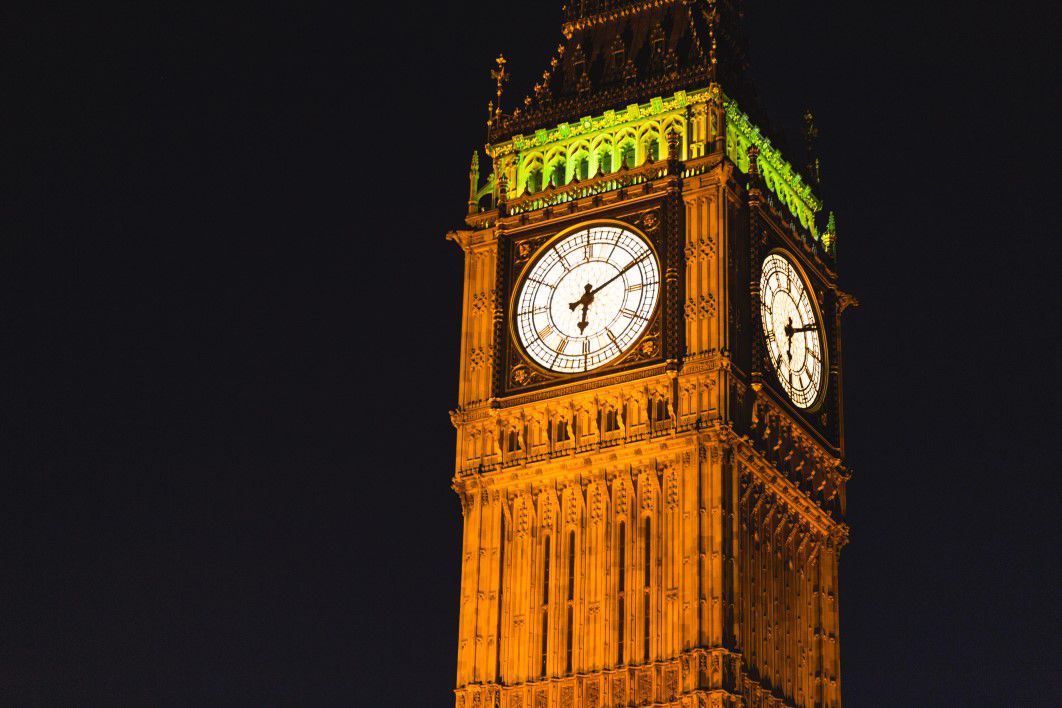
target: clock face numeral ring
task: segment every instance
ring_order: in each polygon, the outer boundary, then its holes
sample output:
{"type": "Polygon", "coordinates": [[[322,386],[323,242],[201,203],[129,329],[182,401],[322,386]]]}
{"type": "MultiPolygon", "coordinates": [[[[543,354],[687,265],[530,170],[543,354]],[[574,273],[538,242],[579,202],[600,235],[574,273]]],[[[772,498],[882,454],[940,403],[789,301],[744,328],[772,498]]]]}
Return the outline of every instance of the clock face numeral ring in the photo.
{"type": "Polygon", "coordinates": [[[786,256],[776,252],[767,256],[763,263],[760,281],[761,319],[768,357],[784,392],[799,409],[810,409],[818,403],[823,389],[825,365],[825,352],[819,313],[813,294],[800,270],[786,256]]]}
{"type": "Polygon", "coordinates": [[[613,362],[629,350],[646,331],[660,301],[660,270],[655,251],[646,239],[623,225],[607,223],[579,227],[547,245],[527,267],[517,287],[513,310],[513,328],[520,345],[530,359],[543,368],[554,372],[572,374],[589,372],[613,362]]]}

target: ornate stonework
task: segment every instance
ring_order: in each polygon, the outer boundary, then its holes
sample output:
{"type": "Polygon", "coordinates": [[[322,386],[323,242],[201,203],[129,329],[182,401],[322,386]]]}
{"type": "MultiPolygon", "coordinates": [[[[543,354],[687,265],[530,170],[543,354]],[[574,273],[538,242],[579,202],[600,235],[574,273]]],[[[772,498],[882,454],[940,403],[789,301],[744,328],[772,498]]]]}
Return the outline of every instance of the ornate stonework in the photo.
{"type": "Polygon", "coordinates": [[[720,27],[732,27],[732,2],[688,3],[675,0],[580,0],[568,5],[565,43],[527,104],[511,112],[502,109],[506,62],[496,68],[498,103],[491,106],[491,173],[481,180],[478,156],[471,165],[468,228],[449,235],[466,254],[459,401],[451,416],[457,438],[453,480],[464,521],[455,706],[531,708],[665,706],[840,706],[838,567],[848,532],[844,519],[849,474],[843,463],[841,314],[855,299],[838,289],[833,253],[835,223],[819,238],[821,202],[737,105],[738,87],[726,83],[712,66],[724,64],[720,27]],[[660,260],[661,297],[643,332],[614,363],[585,374],[560,374],[523,356],[510,328],[518,279],[560,235],[587,223],[621,223],[645,237],[660,260]],[[759,267],[766,252],[784,251],[805,273],[822,309],[829,370],[820,404],[801,411],[774,385],[759,320],[759,267]]]}

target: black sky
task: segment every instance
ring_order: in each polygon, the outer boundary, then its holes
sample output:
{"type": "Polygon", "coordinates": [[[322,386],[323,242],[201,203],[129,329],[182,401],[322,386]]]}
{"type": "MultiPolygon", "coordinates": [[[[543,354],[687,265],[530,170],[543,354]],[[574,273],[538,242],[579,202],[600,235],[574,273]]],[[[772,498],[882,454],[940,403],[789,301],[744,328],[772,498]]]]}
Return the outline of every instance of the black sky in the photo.
{"type": "MultiPolygon", "coordinates": [[[[446,412],[456,404],[460,251],[443,234],[461,224],[470,151],[482,145],[491,59],[504,50],[520,96],[540,73],[559,37],[560,1],[531,4],[206,4],[84,3],[74,10],[8,6],[3,10],[5,147],[0,262],[2,343],[0,541],[0,703],[7,705],[446,705],[455,671],[460,509],[450,486],[454,437],[446,412]]],[[[842,284],[863,302],[847,319],[846,347],[851,543],[843,555],[841,593],[845,700],[850,707],[1048,705],[1062,700],[1059,546],[1058,277],[1058,19],[1053,4],[928,3],[750,0],[748,19],[755,78],[768,113],[798,146],[800,110],[810,102],[819,116],[826,199],[840,222],[842,284]]]]}

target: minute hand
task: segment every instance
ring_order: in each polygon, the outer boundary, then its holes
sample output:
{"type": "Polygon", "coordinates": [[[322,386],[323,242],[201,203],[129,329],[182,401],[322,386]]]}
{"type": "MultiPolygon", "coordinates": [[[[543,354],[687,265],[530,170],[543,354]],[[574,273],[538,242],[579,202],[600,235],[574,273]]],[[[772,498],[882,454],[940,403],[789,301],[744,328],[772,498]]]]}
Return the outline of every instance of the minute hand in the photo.
{"type": "Polygon", "coordinates": [[[636,259],[626,266],[610,279],[590,292],[589,295],[593,296],[609,285],[613,282],[618,279],[628,271],[647,257],[650,253],[647,253],[636,259]]]}

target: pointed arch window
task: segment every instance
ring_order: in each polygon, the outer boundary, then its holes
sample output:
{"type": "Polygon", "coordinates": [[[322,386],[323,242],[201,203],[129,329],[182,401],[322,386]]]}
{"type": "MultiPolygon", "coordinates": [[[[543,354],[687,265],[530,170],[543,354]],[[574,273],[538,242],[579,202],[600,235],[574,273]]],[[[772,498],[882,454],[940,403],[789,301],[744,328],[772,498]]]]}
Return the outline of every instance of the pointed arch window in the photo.
{"type": "Polygon", "coordinates": [[[543,550],[544,554],[542,584],[541,629],[540,674],[543,678],[547,676],[548,664],[549,611],[550,571],[551,556],[550,551],[551,541],[550,536],[546,535],[543,541],[543,550]]]}
{"type": "Polygon", "coordinates": [[[585,180],[589,178],[589,155],[583,154],[578,159],[576,166],[576,175],[579,180],[585,180]]]}
{"type": "Polygon", "coordinates": [[[550,175],[550,182],[553,187],[563,187],[566,182],[566,170],[564,160],[559,160],[552,164],[550,175]]]}
{"type": "Polygon", "coordinates": [[[620,161],[623,168],[629,169],[635,166],[636,155],[635,144],[628,142],[623,144],[620,150],[620,161]]]}
{"type": "Polygon", "coordinates": [[[626,571],[626,527],[625,522],[621,521],[618,526],[617,551],[617,591],[616,610],[617,644],[616,663],[621,666],[624,662],[625,644],[625,613],[626,571]]]}
{"type": "Polygon", "coordinates": [[[526,189],[527,193],[532,194],[541,190],[542,186],[542,172],[540,167],[534,166],[528,172],[526,182],[526,189]]]}
{"type": "Polygon", "coordinates": [[[651,520],[647,516],[644,523],[644,542],[643,603],[643,661],[647,663],[650,659],[651,619],[651,589],[652,567],[652,553],[651,520]]]}
{"type": "Polygon", "coordinates": [[[498,603],[497,622],[495,639],[496,661],[496,679],[501,682],[502,670],[501,639],[503,623],[504,583],[506,538],[506,531],[505,512],[502,511],[500,520],[498,582],[498,603]]]}
{"type": "Polygon", "coordinates": [[[612,152],[610,148],[605,148],[598,153],[598,174],[607,174],[612,172],[612,152]]]}
{"type": "Polygon", "coordinates": [[[574,530],[569,532],[568,555],[567,600],[566,657],[566,674],[571,674],[573,670],[573,651],[574,617],[575,564],[576,542],[574,530]]]}
{"type": "Polygon", "coordinates": [[[660,159],[660,140],[654,137],[648,138],[645,143],[645,152],[647,161],[656,161],[660,159]]]}
{"type": "Polygon", "coordinates": [[[667,400],[662,396],[651,398],[649,413],[651,420],[659,422],[670,419],[670,414],[667,400]]]}
{"type": "Polygon", "coordinates": [[[558,443],[568,442],[571,438],[570,433],[570,422],[566,419],[562,418],[557,421],[555,428],[555,442],[558,443]]]}
{"type": "Polygon", "coordinates": [[[521,451],[521,435],[517,429],[513,428],[508,432],[506,450],[511,453],[521,451]]]}

